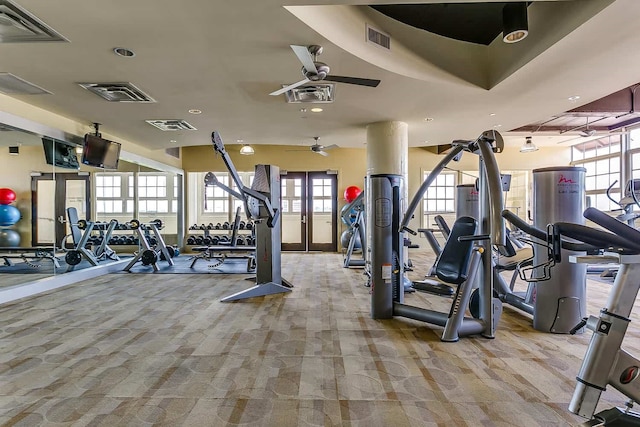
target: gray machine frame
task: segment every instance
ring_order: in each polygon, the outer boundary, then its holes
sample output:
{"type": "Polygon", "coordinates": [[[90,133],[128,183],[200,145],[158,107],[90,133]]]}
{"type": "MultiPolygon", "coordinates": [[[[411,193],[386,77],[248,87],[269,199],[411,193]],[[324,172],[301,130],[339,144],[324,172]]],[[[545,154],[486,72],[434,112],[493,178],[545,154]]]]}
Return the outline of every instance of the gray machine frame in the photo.
{"type": "Polygon", "coordinates": [[[364,199],[365,193],[363,190],[353,201],[345,205],[341,211],[341,218],[344,224],[348,224],[352,232],[345,255],[343,265],[344,268],[355,267],[365,267],[366,263],[365,257],[366,255],[366,243],[365,228],[366,228],[364,212],[365,208],[364,199]],[[356,242],[359,237],[361,247],[361,251],[363,259],[352,259],[356,242]],[[355,210],[355,217],[350,224],[349,218],[352,210],[355,210]]]}
{"type": "Polygon", "coordinates": [[[233,294],[223,298],[220,302],[230,302],[255,297],[281,293],[291,292],[293,285],[281,276],[280,195],[281,190],[280,171],[277,166],[269,165],[255,165],[255,174],[251,189],[243,184],[218,132],[214,130],[211,137],[214,151],[221,156],[238,190],[228,188],[224,189],[235,197],[244,202],[246,215],[255,222],[256,244],[256,285],[248,289],[233,294]]]}
{"type": "Polygon", "coordinates": [[[372,175],[367,187],[372,190],[368,205],[375,214],[373,223],[367,227],[372,230],[371,267],[372,282],[371,303],[371,315],[374,319],[402,316],[444,327],[441,341],[454,342],[465,336],[478,334],[493,339],[502,310],[501,302],[493,296],[493,280],[491,262],[491,251],[476,243],[470,258],[466,282],[460,285],[449,312],[441,312],[404,304],[404,293],[400,289],[404,280],[403,252],[404,248],[403,237],[405,231],[415,235],[408,225],[422,199],[425,192],[448,163],[455,159],[464,151],[478,155],[480,172],[479,189],[481,194],[479,235],[467,237],[476,240],[490,240],[492,245],[505,246],[505,226],[500,214],[503,206],[500,175],[494,153],[502,152],[504,145],[502,137],[497,131],[489,130],[473,141],[454,141],[452,149],[432,171],[414,196],[401,221],[396,219],[401,208],[402,177],[398,175],[372,175]],[[480,291],[479,318],[465,317],[465,310],[468,305],[477,274],[480,291]]]}
{"type": "Polygon", "coordinates": [[[634,403],[640,400],[640,360],[621,348],[630,320],[630,316],[640,288],[640,231],[625,224],[594,208],[587,208],[584,212],[584,217],[598,225],[604,230],[573,223],[554,223],[545,231],[532,227],[507,210],[502,213],[504,217],[519,228],[541,240],[546,240],[550,248],[549,261],[552,270],[561,256],[561,248],[576,252],[608,251],[601,255],[568,255],[571,263],[620,262],[620,270],[616,277],[605,306],[598,316],[589,316],[573,327],[572,334],[586,326],[593,333],[579,372],[576,378],[577,382],[568,410],[589,420],[583,426],[640,426],[640,414],[631,410],[634,403]],[[624,409],[614,408],[595,413],[602,393],[609,384],[629,398],[624,409]],[[561,235],[572,240],[561,240],[561,235]]]}

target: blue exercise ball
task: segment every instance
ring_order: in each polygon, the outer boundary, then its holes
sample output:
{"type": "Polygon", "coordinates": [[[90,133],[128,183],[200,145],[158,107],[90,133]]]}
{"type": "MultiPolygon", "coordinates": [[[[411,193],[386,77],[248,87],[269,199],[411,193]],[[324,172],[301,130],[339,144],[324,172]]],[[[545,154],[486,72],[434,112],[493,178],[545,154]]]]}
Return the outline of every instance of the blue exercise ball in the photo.
{"type": "MultiPolygon", "coordinates": [[[[341,246],[345,249],[349,248],[348,247],[353,234],[353,230],[352,229],[348,229],[342,232],[340,240],[341,242],[341,246]]],[[[353,249],[358,249],[359,251],[362,247],[360,240],[360,238],[359,233],[356,233],[355,241],[353,249]]]]}
{"type": "Polygon", "coordinates": [[[17,231],[10,229],[0,229],[0,247],[19,247],[21,238],[19,233],[17,231]]]}
{"type": "Polygon", "coordinates": [[[9,205],[0,205],[0,226],[9,226],[13,225],[20,220],[21,216],[20,211],[16,207],[9,205]]]}

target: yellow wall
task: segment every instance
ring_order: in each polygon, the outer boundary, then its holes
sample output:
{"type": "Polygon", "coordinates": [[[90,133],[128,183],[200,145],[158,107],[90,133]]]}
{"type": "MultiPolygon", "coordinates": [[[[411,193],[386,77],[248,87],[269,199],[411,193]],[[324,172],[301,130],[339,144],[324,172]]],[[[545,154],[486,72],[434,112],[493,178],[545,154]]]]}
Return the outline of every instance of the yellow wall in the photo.
{"type": "MultiPolygon", "coordinates": [[[[331,149],[329,156],[325,157],[312,153],[305,147],[262,145],[254,146],[255,155],[245,156],[239,154],[240,145],[232,144],[225,147],[238,171],[253,171],[255,164],[272,164],[289,171],[318,171],[333,170],[338,172],[338,192],[339,210],[345,204],[342,195],[346,187],[356,185],[362,188],[366,171],[366,149],[346,148],[331,149]]],[[[533,153],[520,153],[518,148],[505,148],[504,152],[496,155],[499,168],[507,170],[531,170],[537,168],[551,166],[567,166],[570,161],[570,148],[544,147],[533,153]]],[[[182,149],[183,169],[187,172],[226,171],[222,158],[216,155],[211,145],[188,147],[182,149]]],[[[408,153],[409,161],[408,194],[411,199],[422,183],[424,171],[429,171],[441,161],[443,156],[436,155],[422,148],[410,148],[408,153]]],[[[460,162],[453,162],[448,166],[454,169],[471,171],[478,170],[478,156],[465,152],[460,162]]],[[[420,227],[418,214],[411,225],[414,229],[420,227]]],[[[194,189],[186,188],[187,197],[194,189]]]]}

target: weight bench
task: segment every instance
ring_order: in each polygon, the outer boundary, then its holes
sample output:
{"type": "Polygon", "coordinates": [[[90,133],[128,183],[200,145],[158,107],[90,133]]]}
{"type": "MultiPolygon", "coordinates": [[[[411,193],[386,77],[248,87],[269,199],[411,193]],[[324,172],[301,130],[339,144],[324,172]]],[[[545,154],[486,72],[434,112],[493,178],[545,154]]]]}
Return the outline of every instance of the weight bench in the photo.
{"type": "Polygon", "coordinates": [[[56,256],[56,247],[0,247],[0,256],[3,260],[5,266],[14,266],[12,259],[20,259],[28,265],[35,268],[40,267],[38,264],[34,264],[29,260],[38,261],[44,259],[51,260],[55,268],[60,268],[59,260],[56,256]]]}
{"type": "Polygon", "coordinates": [[[195,247],[192,250],[200,253],[191,258],[192,262],[189,268],[193,268],[196,263],[199,259],[204,259],[208,261],[213,260],[219,261],[215,266],[216,267],[223,264],[226,259],[247,259],[247,272],[253,272],[256,266],[255,254],[256,246],[237,245],[237,240],[240,221],[240,209],[238,207],[232,227],[232,235],[228,245],[214,245],[195,247]]]}

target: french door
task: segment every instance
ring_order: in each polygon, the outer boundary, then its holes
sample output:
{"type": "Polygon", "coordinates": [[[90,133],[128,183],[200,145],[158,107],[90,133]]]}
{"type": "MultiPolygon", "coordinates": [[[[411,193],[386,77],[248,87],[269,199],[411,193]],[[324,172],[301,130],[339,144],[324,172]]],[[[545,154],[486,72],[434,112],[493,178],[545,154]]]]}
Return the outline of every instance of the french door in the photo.
{"type": "Polygon", "coordinates": [[[42,173],[32,177],[31,187],[32,191],[32,246],[39,246],[60,245],[63,239],[71,231],[67,222],[66,208],[71,207],[76,207],[80,219],[91,220],[90,201],[90,182],[88,173],[58,173],[54,174],[42,173]]]}
{"type": "Polygon", "coordinates": [[[281,177],[282,189],[281,200],[282,250],[289,251],[320,251],[333,252],[337,251],[337,175],[324,172],[288,172],[281,177]]]}

